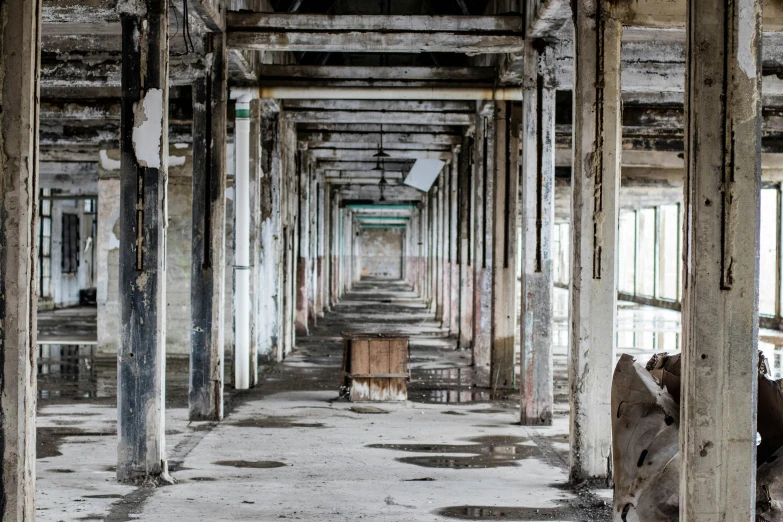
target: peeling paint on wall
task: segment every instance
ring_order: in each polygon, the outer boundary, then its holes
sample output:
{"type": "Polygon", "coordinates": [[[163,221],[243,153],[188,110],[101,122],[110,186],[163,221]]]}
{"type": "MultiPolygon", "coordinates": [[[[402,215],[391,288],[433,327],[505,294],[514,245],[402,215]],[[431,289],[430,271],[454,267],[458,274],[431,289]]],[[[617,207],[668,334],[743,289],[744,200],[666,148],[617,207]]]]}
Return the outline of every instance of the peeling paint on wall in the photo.
{"type": "Polygon", "coordinates": [[[99,163],[101,168],[107,171],[115,171],[120,170],[121,166],[121,161],[110,158],[107,150],[99,150],[99,163]]]}
{"type": "Polygon", "coordinates": [[[161,143],[163,123],[163,91],[159,89],[149,89],[142,100],[134,105],[134,116],[135,124],[132,135],[133,146],[136,159],[140,166],[157,169],[161,168],[161,143]]]}

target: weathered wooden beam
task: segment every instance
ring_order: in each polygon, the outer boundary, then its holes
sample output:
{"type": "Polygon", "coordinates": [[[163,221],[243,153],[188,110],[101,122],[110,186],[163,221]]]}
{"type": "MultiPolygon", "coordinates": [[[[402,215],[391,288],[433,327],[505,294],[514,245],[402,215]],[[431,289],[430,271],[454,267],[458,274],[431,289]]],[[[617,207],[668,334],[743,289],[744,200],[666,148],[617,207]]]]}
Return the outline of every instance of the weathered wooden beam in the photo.
{"type": "MultiPolygon", "coordinates": [[[[333,145],[349,144],[356,147],[363,145],[375,147],[379,144],[380,132],[363,131],[353,132],[305,131],[300,125],[298,135],[300,142],[317,143],[324,147],[333,145]]],[[[384,126],[384,147],[391,148],[403,148],[410,146],[426,148],[435,147],[451,147],[461,142],[461,136],[457,134],[427,133],[411,133],[389,132],[384,126]]]]}
{"type": "Polygon", "coordinates": [[[121,326],[118,350],[117,396],[119,441],[118,446],[117,479],[130,482],[167,480],[167,470],[164,422],[165,358],[166,323],[165,318],[165,232],[167,161],[164,155],[168,150],[167,127],[168,77],[168,0],[145,0],[131,13],[122,13],[122,75],[121,162],[119,287],[121,326]]]}
{"type": "MultiPolygon", "coordinates": [[[[310,150],[324,150],[337,149],[371,151],[371,155],[378,150],[378,141],[372,142],[360,143],[304,140],[300,140],[300,144],[310,150]]],[[[452,147],[445,145],[423,145],[407,143],[391,143],[387,144],[384,138],[384,149],[388,150],[407,151],[440,152],[450,152],[452,147]]]]}
{"type": "Polygon", "coordinates": [[[370,123],[403,125],[407,124],[416,125],[467,126],[474,124],[474,119],[471,114],[461,113],[435,112],[397,112],[375,111],[350,111],[328,110],[289,110],[284,113],[284,118],[297,123],[333,123],[366,124],[370,123]]]}
{"type": "MultiPolygon", "coordinates": [[[[611,8],[612,15],[618,19],[625,26],[647,27],[668,29],[675,28],[684,29],[686,25],[686,15],[689,0],[625,0],[621,2],[614,2],[611,8]]],[[[762,14],[762,27],[765,32],[775,32],[783,30],[783,5],[778,2],[765,2],[762,14]]]]}
{"type": "MultiPolygon", "coordinates": [[[[372,158],[368,158],[365,160],[343,161],[337,160],[320,160],[317,167],[322,170],[345,171],[361,171],[365,172],[370,171],[376,166],[376,160],[372,158]]],[[[414,162],[411,161],[386,161],[384,164],[384,170],[388,172],[401,172],[408,169],[405,168],[414,162]]]]}
{"type": "Polygon", "coordinates": [[[331,81],[342,80],[359,80],[367,82],[389,81],[402,82],[422,81],[467,82],[493,83],[495,75],[494,67],[378,67],[356,66],[313,66],[291,65],[266,65],[261,67],[259,77],[261,82],[269,82],[278,83],[282,80],[327,80],[331,81]]]}
{"type": "Polygon", "coordinates": [[[0,295],[0,386],[0,451],[2,455],[2,482],[0,486],[0,520],[9,521],[35,520],[36,514],[35,502],[36,376],[37,244],[38,226],[36,213],[38,181],[37,164],[37,127],[38,63],[40,50],[41,0],[6,0],[0,6],[0,17],[3,21],[0,31],[0,91],[3,97],[0,115],[0,139],[3,161],[0,173],[0,295]]]}
{"type": "MultiPolygon", "coordinates": [[[[378,124],[357,124],[335,123],[301,123],[296,126],[299,133],[306,132],[343,133],[353,133],[373,135],[377,138],[379,134],[380,129],[378,124]]],[[[399,134],[441,134],[447,136],[457,136],[461,135],[464,129],[457,126],[428,125],[410,124],[404,125],[390,124],[384,126],[384,135],[399,134]]]]}
{"type": "Polygon", "coordinates": [[[439,112],[468,113],[472,114],[475,110],[475,103],[466,101],[432,101],[398,100],[383,101],[371,100],[286,100],[283,105],[284,110],[313,110],[336,111],[370,111],[401,112],[439,112]]]}
{"type": "MultiPolygon", "coordinates": [[[[308,151],[313,158],[320,160],[361,161],[374,161],[373,157],[373,149],[317,149],[308,151]]],[[[451,159],[452,155],[452,151],[433,151],[411,150],[401,150],[385,149],[391,155],[387,160],[393,161],[397,159],[436,159],[445,161],[451,159]]]]}
{"type": "Polygon", "coordinates": [[[213,57],[212,69],[208,77],[195,83],[193,91],[193,174],[191,294],[191,353],[189,397],[189,420],[219,420],[223,417],[224,359],[225,262],[225,194],[226,186],[225,165],[227,58],[224,37],[219,33],[209,33],[208,44],[213,57]]]}
{"type": "Polygon", "coordinates": [[[458,16],[346,15],[341,16],[231,12],[227,16],[228,41],[231,48],[267,51],[394,52],[456,52],[472,54],[488,54],[520,51],[522,47],[522,21],[520,17],[510,16],[467,17],[458,16]]]}
{"type": "MultiPolygon", "coordinates": [[[[121,53],[108,52],[110,53],[92,53],[85,56],[81,55],[76,58],[65,60],[60,58],[43,60],[41,67],[41,85],[46,88],[63,86],[68,87],[119,87],[121,83],[121,53]]],[[[172,56],[169,65],[169,76],[170,84],[180,86],[189,85],[196,79],[203,76],[207,68],[205,56],[194,54],[184,56],[172,56]]]]}
{"type": "Polygon", "coordinates": [[[50,24],[57,23],[64,24],[94,22],[97,20],[102,20],[108,22],[119,22],[119,12],[117,9],[117,0],[45,0],[42,11],[42,20],[44,24],[50,24]]]}
{"type": "Polygon", "coordinates": [[[227,15],[227,31],[250,30],[261,32],[278,31],[329,32],[375,32],[398,33],[482,33],[508,35],[520,35],[523,30],[523,22],[521,16],[509,15],[494,16],[400,15],[338,15],[269,13],[238,11],[230,11],[227,15]]]}

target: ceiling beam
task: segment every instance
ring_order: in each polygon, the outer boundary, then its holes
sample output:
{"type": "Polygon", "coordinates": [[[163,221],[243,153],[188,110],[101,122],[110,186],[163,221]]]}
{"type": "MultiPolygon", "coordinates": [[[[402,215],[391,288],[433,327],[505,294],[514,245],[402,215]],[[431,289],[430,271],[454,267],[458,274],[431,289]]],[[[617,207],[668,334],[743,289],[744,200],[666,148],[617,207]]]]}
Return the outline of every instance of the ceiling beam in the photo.
{"type": "Polygon", "coordinates": [[[398,112],[453,112],[476,113],[476,103],[467,101],[439,101],[369,100],[285,100],[283,107],[289,110],[327,110],[350,111],[375,111],[398,112]]]}
{"type": "MultiPolygon", "coordinates": [[[[351,149],[316,149],[308,151],[311,156],[318,160],[360,161],[376,161],[373,157],[375,149],[367,149],[363,150],[351,149]]],[[[385,149],[390,156],[386,161],[392,161],[400,159],[414,160],[419,159],[429,159],[447,161],[451,160],[452,156],[452,152],[448,151],[431,151],[399,150],[385,149]]]]}
{"type": "Polygon", "coordinates": [[[393,67],[340,66],[267,65],[260,67],[260,81],[278,83],[280,79],[299,80],[348,80],[373,81],[442,81],[483,82],[492,83],[495,76],[494,67],[409,67],[405,66],[393,67]]]}
{"type": "Polygon", "coordinates": [[[318,110],[288,110],[283,113],[284,119],[300,123],[335,123],[358,124],[395,124],[399,125],[410,124],[438,125],[451,126],[469,126],[475,124],[475,118],[473,114],[438,112],[391,112],[369,111],[340,111],[318,110]]]}
{"type": "MultiPolygon", "coordinates": [[[[356,133],[340,132],[303,132],[299,130],[298,137],[300,141],[315,144],[322,147],[336,147],[349,145],[358,148],[364,148],[363,145],[373,148],[377,146],[381,138],[377,130],[373,133],[363,132],[356,133]]],[[[458,145],[462,142],[461,136],[455,135],[432,133],[420,133],[416,134],[404,133],[387,133],[384,128],[384,147],[391,148],[407,149],[413,146],[421,148],[444,147],[450,147],[458,145]]]]}
{"type": "Polygon", "coordinates": [[[517,16],[474,16],[366,15],[349,15],[331,16],[327,15],[229,12],[227,16],[228,44],[230,48],[266,51],[382,52],[400,52],[404,53],[441,52],[476,54],[485,54],[517,52],[522,50],[522,19],[517,16]]]}

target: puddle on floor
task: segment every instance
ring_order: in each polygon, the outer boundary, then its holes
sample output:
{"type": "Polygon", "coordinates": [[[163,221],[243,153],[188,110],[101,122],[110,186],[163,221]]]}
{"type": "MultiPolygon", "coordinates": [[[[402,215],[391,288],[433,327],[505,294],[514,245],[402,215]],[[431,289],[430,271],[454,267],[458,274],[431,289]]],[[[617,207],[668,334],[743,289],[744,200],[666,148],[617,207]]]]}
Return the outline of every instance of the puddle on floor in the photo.
{"type": "Polygon", "coordinates": [[[213,464],[223,466],[241,468],[266,469],[285,467],[288,466],[284,463],[273,461],[256,461],[234,460],[226,460],[222,461],[213,462],[213,464]]]}
{"type": "Polygon", "coordinates": [[[540,456],[541,452],[537,446],[520,444],[527,440],[521,437],[501,436],[488,436],[469,439],[474,444],[374,444],[367,447],[417,453],[431,454],[406,457],[397,457],[397,461],[430,468],[457,469],[479,469],[517,466],[517,461],[540,456]]]}
{"type": "Polygon", "coordinates": [[[349,408],[349,410],[355,413],[364,414],[387,414],[391,412],[377,407],[371,406],[354,406],[349,408]]]}
{"type": "Polygon", "coordinates": [[[276,429],[293,428],[325,428],[326,426],[322,423],[314,423],[302,422],[290,417],[252,417],[250,418],[226,422],[225,425],[249,428],[272,428],[276,429]]]}
{"type": "Polygon", "coordinates": [[[571,521],[576,520],[572,513],[562,509],[554,508],[501,507],[495,506],[458,506],[443,508],[434,513],[449,518],[464,520],[498,520],[521,521],[571,521]]]}

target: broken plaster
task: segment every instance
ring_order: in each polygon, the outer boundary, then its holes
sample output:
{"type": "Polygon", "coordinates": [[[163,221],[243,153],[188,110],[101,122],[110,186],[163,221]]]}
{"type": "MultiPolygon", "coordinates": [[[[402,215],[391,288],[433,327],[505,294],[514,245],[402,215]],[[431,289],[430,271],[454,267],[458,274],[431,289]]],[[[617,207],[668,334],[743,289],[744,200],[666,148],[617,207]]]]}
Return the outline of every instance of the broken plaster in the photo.
{"type": "Polygon", "coordinates": [[[132,136],[133,147],[137,162],[143,167],[161,169],[161,144],[163,124],[163,93],[161,89],[154,88],[146,91],[143,99],[139,102],[134,104],[134,126],[132,136]]]}

